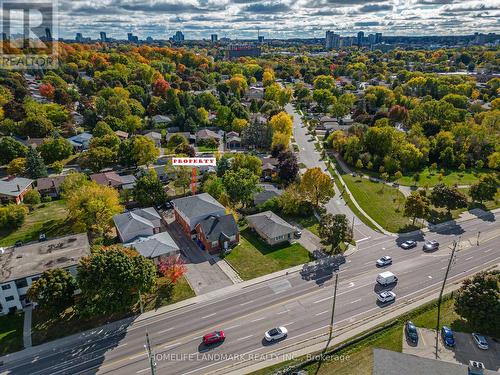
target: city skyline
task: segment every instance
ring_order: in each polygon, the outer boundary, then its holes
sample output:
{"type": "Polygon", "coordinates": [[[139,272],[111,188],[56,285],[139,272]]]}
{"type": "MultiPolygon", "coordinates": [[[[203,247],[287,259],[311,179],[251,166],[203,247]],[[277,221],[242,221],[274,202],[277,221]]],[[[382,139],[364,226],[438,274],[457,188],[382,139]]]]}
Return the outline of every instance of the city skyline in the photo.
{"type": "Polygon", "coordinates": [[[500,4],[494,1],[420,0],[386,0],[369,2],[358,0],[351,1],[343,0],[293,0],[275,1],[231,0],[218,1],[206,0],[193,0],[186,2],[166,1],[137,1],[124,3],[117,0],[97,0],[92,2],[59,0],[59,37],[72,38],[78,32],[98,39],[99,31],[105,32],[109,38],[123,39],[125,29],[142,39],[150,36],[156,39],[167,39],[181,29],[188,39],[210,39],[210,34],[218,34],[219,38],[246,39],[256,37],[258,31],[267,38],[323,38],[326,30],[331,30],[341,34],[355,36],[358,31],[369,33],[382,32],[386,35],[437,35],[444,34],[457,35],[496,32],[500,31],[500,4]]]}

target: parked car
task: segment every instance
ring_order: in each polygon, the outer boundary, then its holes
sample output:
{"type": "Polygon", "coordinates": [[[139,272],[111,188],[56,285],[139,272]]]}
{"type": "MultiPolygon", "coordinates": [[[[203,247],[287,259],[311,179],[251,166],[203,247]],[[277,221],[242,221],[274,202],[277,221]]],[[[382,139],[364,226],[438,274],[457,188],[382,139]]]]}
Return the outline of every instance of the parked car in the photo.
{"type": "Polygon", "coordinates": [[[426,251],[431,251],[436,250],[439,248],[439,244],[437,241],[433,240],[429,240],[428,242],[427,240],[423,246],[423,250],[426,251]]]}
{"type": "Polygon", "coordinates": [[[478,361],[470,360],[469,363],[469,369],[468,374],[471,375],[481,375],[484,373],[485,367],[483,363],[478,361]]]}
{"type": "Polygon", "coordinates": [[[379,284],[384,286],[387,285],[397,282],[398,278],[391,272],[389,271],[385,271],[387,272],[383,272],[378,275],[376,280],[379,284]]]}
{"type": "Polygon", "coordinates": [[[301,238],[302,234],[303,233],[299,230],[295,232],[294,235],[295,238],[301,238]]]}
{"type": "Polygon", "coordinates": [[[171,201],[166,201],[164,205],[165,209],[172,209],[173,207],[173,205],[171,201]]]}
{"type": "Polygon", "coordinates": [[[288,332],[286,328],[281,326],[280,327],[274,328],[270,330],[265,333],[265,340],[269,342],[271,342],[282,339],[287,337],[288,332]]]}
{"type": "Polygon", "coordinates": [[[20,241],[16,241],[14,245],[15,247],[19,247],[23,245],[23,242],[19,240],[20,241]]]}
{"type": "Polygon", "coordinates": [[[417,246],[417,242],[412,240],[406,240],[408,241],[404,241],[400,246],[404,249],[409,249],[413,248],[417,246]]]}
{"type": "Polygon", "coordinates": [[[405,325],[405,334],[408,340],[411,342],[416,344],[418,341],[418,333],[416,327],[411,321],[407,321],[405,325]]]}
{"type": "Polygon", "coordinates": [[[483,350],[487,350],[489,348],[487,339],[486,338],[486,337],[480,334],[476,333],[472,333],[472,336],[478,347],[479,348],[483,350]]]}
{"type": "Polygon", "coordinates": [[[209,345],[222,342],[225,340],[225,335],[224,331],[220,330],[222,331],[215,331],[211,333],[207,334],[203,336],[203,344],[208,345],[209,345]]]}
{"type": "Polygon", "coordinates": [[[47,239],[45,234],[43,233],[39,235],[39,241],[42,242],[42,241],[46,241],[46,239],[47,239]]]}
{"type": "Polygon", "coordinates": [[[384,256],[382,257],[376,261],[376,265],[379,267],[383,267],[392,264],[392,258],[389,256],[384,256]]]}
{"type": "Polygon", "coordinates": [[[441,333],[443,341],[446,346],[453,347],[455,346],[455,341],[453,332],[450,327],[444,326],[443,326],[441,330],[441,333]]]}
{"type": "Polygon", "coordinates": [[[394,292],[390,291],[383,291],[377,295],[377,299],[382,303],[386,303],[394,301],[396,297],[396,295],[394,292]]]}

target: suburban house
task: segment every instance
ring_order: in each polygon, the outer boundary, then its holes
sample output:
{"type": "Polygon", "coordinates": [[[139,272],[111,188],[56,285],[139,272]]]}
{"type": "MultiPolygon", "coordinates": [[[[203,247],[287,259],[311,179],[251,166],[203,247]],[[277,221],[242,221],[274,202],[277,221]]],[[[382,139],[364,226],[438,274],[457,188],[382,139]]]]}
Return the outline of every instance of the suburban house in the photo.
{"type": "Polygon", "coordinates": [[[264,88],[262,87],[250,86],[245,93],[245,98],[249,100],[256,99],[254,100],[258,100],[263,99],[264,95],[264,88]]]}
{"type": "Polygon", "coordinates": [[[12,176],[8,176],[0,179],[0,201],[4,203],[14,202],[18,204],[22,203],[25,193],[32,188],[33,180],[25,178],[12,176]]]}
{"type": "Polygon", "coordinates": [[[226,133],[226,137],[225,142],[227,150],[228,149],[237,149],[241,148],[241,139],[238,133],[233,131],[226,133]]]}
{"type": "Polygon", "coordinates": [[[211,215],[200,221],[195,228],[198,241],[201,242],[203,248],[212,254],[223,251],[225,252],[233,246],[239,243],[239,231],[238,226],[232,214],[228,214],[221,216],[217,216],[211,215]]]}
{"type": "Polygon", "coordinates": [[[180,224],[185,233],[192,238],[196,237],[195,226],[209,216],[216,216],[218,217],[226,215],[225,207],[207,193],[203,193],[201,194],[184,197],[172,200],[174,208],[175,221],[180,224]]]}
{"type": "Polygon", "coordinates": [[[146,137],[152,140],[157,148],[161,147],[161,143],[162,137],[161,133],[160,133],[152,131],[145,134],[143,135],[146,137]]]}
{"type": "Polygon", "coordinates": [[[127,139],[128,139],[129,135],[130,134],[124,131],[118,130],[116,132],[115,130],[115,135],[121,140],[119,141],[123,141],[127,139]]]}
{"type": "Polygon", "coordinates": [[[222,136],[215,132],[209,129],[200,129],[196,134],[196,143],[202,142],[210,139],[214,139],[219,142],[222,138],[222,136]]]}
{"type": "Polygon", "coordinates": [[[165,115],[156,115],[152,117],[151,120],[154,125],[163,125],[168,124],[172,121],[170,117],[165,115]]]}
{"type": "Polygon", "coordinates": [[[262,178],[266,179],[270,179],[276,176],[277,172],[278,160],[275,158],[265,156],[267,157],[260,157],[260,158],[262,162],[262,178]]]}
{"type": "Polygon", "coordinates": [[[162,218],[155,208],[149,207],[150,208],[137,209],[113,216],[113,220],[117,231],[117,234],[121,242],[126,243],[131,241],[139,237],[144,237],[151,236],[160,232],[162,224],[162,218]]]}
{"type": "Polygon", "coordinates": [[[49,196],[55,198],[59,196],[60,192],[60,187],[63,181],[65,180],[66,176],[62,175],[63,176],[44,177],[36,180],[36,188],[42,196],[49,196]]]}
{"type": "Polygon", "coordinates": [[[249,227],[259,234],[262,239],[270,245],[274,245],[285,242],[289,242],[294,238],[294,234],[297,230],[297,228],[287,222],[271,211],[266,211],[264,212],[252,215],[246,217],[247,222],[249,227]]]}
{"type": "Polygon", "coordinates": [[[26,140],[22,141],[22,143],[26,145],[27,147],[31,147],[35,149],[39,147],[43,142],[46,139],[44,138],[32,138],[28,136],[26,140]]]}
{"type": "Polygon", "coordinates": [[[0,250],[0,315],[22,309],[31,303],[26,297],[27,291],[33,282],[37,280],[43,272],[55,268],[63,268],[74,274],[76,273],[76,267],[80,259],[90,254],[90,246],[86,234],[82,233],[63,237],[42,242],[37,242],[20,247],[13,247],[0,250]]]}
{"type": "Polygon", "coordinates": [[[110,186],[119,189],[126,190],[133,189],[135,185],[136,181],[135,176],[131,175],[124,175],[122,176],[113,171],[106,172],[96,173],[90,175],[90,179],[101,185],[110,186]]]}
{"type": "Polygon", "coordinates": [[[196,136],[195,135],[190,133],[191,132],[173,132],[171,133],[167,133],[166,138],[167,143],[173,135],[179,135],[183,137],[187,140],[189,144],[194,144],[196,140],[196,136]]]}
{"type": "Polygon", "coordinates": [[[269,184],[260,184],[258,185],[261,189],[261,191],[255,194],[254,197],[254,202],[255,206],[261,205],[271,199],[280,196],[284,192],[273,185],[269,184]]]}
{"type": "Polygon", "coordinates": [[[180,256],[180,248],[167,231],[144,237],[138,237],[132,241],[124,244],[125,247],[133,247],[143,256],[152,260],[158,264],[161,260],[171,256],[180,256]]]}
{"type": "Polygon", "coordinates": [[[75,149],[79,151],[85,150],[89,148],[90,142],[92,138],[92,134],[87,132],[85,132],[69,138],[68,139],[68,140],[75,149]]]}

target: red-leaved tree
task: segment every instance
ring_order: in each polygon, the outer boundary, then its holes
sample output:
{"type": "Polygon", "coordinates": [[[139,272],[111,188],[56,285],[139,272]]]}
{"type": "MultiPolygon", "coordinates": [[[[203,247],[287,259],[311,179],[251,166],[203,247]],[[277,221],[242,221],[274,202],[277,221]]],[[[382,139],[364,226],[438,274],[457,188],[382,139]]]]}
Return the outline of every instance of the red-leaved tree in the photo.
{"type": "Polygon", "coordinates": [[[52,84],[48,83],[44,83],[46,84],[41,84],[39,87],[39,91],[41,95],[47,98],[53,98],[55,93],[55,89],[52,84]]]}
{"type": "Polygon", "coordinates": [[[153,82],[152,87],[153,93],[155,96],[164,97],[167,90],[168,89],[170,88],[170,84],[164,79],[160,78],[153,82]]]}
{"type": "Polygon", "coordinates": [[[175,284],[186,272],[187,268],[180,256],[172,255],[161,261],[158,265],[158,269],[161,274],[169,280],[171,284],[175,284]]]}

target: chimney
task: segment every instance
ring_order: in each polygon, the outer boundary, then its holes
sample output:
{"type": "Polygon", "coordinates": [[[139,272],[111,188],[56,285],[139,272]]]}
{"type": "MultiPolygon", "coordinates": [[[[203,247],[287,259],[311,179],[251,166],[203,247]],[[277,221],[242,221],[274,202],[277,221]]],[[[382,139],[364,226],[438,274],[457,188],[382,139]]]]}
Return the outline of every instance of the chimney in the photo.
{"type": "Polygon", "coordinates": [[[17,191],[20,192],[21,191],[20,186],[21,185],[17,184],[17,191]]]}
{"type": "Polygon", "coordinates": [[[51,183],[53,188],[57,187],[55,186],[55,182],[53,178],[51,181],[51,183]]]}

